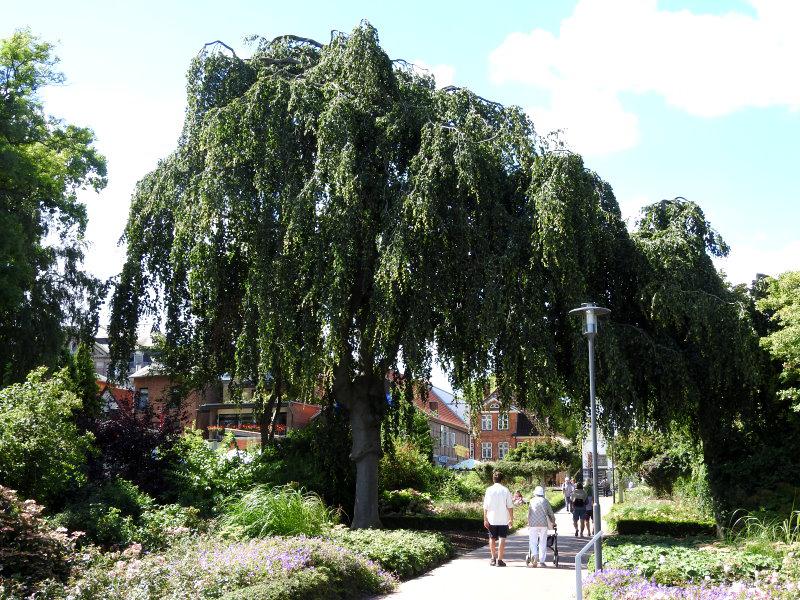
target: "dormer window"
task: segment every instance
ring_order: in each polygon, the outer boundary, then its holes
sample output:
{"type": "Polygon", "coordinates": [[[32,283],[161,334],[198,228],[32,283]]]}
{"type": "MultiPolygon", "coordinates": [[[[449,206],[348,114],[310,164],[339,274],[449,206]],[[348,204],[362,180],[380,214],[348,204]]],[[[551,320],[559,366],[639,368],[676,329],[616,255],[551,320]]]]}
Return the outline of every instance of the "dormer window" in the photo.
{"type": "Polygon", "coordinates": [[[429,410],[435,415],[438,415],[438,402],[432,401],[428,403],[429,410]]]}

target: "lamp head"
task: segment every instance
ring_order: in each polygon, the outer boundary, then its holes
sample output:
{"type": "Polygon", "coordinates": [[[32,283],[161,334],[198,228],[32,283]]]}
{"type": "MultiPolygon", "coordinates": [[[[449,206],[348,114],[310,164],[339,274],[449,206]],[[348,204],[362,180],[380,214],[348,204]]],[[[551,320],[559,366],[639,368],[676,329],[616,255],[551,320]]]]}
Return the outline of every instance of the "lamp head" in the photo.
{"type": "Polygon", "coordinates": [[[570,314],[582,314],[584,318],[584,326],[583,331],[584,335],[594,335],[597,333],[598,325],[598,317],[609,314],[611,311],[606,308],[594,305],[593,303],[583,303],[581,307],[570,310],[570,314]]]}

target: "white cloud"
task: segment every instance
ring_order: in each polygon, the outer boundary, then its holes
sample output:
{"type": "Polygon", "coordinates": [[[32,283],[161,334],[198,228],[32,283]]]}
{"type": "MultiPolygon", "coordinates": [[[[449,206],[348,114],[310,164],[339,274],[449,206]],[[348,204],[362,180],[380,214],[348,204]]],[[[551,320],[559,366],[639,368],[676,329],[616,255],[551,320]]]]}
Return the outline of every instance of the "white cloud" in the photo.
{"type": "Polygon", "coordinates": [[[796,35],[796,26],[800,19],[800,3],[793,0],[750,0],[756,16],[730,12],[723,15],[702,15],[686,11],[658,10],[657,0],[580,0],[572,15],[562,22],[557,35],[537,28],[529,33],[511,33],[490,56],[491,79],[496,83],[515,82],[529,85],[550,94],[550,105],[530,107],[531,115],[548,127],[565,128],[567,141],[586,154],[603,154],[633,147],[639,139],[637,116],[625,111],[620,102],[621,93],[658,94],[671,106],[701,118],[723,116],[748,107],[784,106],[792,110],[800,109],[800,79],[788,75],[796,71],[796,57],[800,55],[800,36],[796,35]]]}
{"type": "Polygon", "coordinates": [[[444,64],[431,65],[420,59],[413,60],[414,67],[426,74],[429,74],[433,76],[439,89],[450,85],[453,85],[455,76],[455,69],[452,65],[444,64]]]}
{"type": "Polygon", "coordinates": [[[735,284],[741,283],[750,284],[758,273],[776,276],[790,270],[800,270],[800,239],[791,241],[780,247],[768,247],[755,236],[751,241],[733,246],[729,257],[715,260],[716,267],[726,272],[728,280],[735,284]]]}

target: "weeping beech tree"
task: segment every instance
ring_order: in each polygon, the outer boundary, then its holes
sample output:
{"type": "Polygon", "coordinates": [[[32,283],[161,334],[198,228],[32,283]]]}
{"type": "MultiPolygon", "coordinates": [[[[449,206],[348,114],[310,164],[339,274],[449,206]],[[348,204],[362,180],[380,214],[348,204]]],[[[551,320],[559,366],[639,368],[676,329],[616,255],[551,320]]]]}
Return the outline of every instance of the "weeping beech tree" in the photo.
{"type": "MultiPolygon", "coordinates": [[[[572,154],[547,152],[524,113],[454,87],[440,89],[404,62],[389,60],[370,24],[363,23],[349,35],[335,34],[327,45],[293,35],[259,41],[251,58],[242,59],[221,43],[209,44],[192,63],[188,78],[188,110],[178,146],[136,188],[124,237],[128,254],[112,300],[112,356],[121,368],[135,341],[138,320],[147,312],[164,317],[163,363],[194,387],[231,372],[236,380],[254,381],[266,414],[283,396],[310,397],[322,386],[349,412],[357,483],[353,527],[379,526],[377,469],[380,453],[380,425],[387,408],[387,372],[406,371],[396,382],[428,378],[433,351],[452,374],[452,381],[477,403],[490,375],[507,401],[548,414],[568,396],[575,412],[585,410],[585,347],[577,320],[567,318],[567,311],[588,298],[612,308],[615,321],[599,339],[599,382],[605,422],[617,426],[678,413],[700,402],[698,385],[684,347],[689,332],[701,348],[712,324],[669,307],[699,263],[704,280],[692,306],[726,292],[708,270],[714,243],[696,242],[707,222],[683,216],[684,206],[655,208],[634,237],[629,235],[610,187],[572,154]]],[[[716,311],[709,302],[704,319],[716,311]]]]}

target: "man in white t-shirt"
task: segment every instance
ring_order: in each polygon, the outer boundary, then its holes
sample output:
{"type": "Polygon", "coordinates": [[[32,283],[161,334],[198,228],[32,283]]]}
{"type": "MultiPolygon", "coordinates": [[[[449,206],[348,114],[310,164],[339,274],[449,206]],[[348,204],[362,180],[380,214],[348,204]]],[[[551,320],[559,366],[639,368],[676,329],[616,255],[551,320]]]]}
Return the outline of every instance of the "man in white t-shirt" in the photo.
{"type": "Polygon", "coordinates": [[[491,557],[490,566],[506,567],[506,563],[503,560],[505,545],[509,529],[513,522],[513,500],[510,491],[501,484],[503,477],[499,471],[494,471],[493,476],[494,484],[487,489],[484,498],[484,526],[489,533],[490,542],[489,542],[491,557]],[[495,547],[499,538],[499,548],[495,547]]]}

